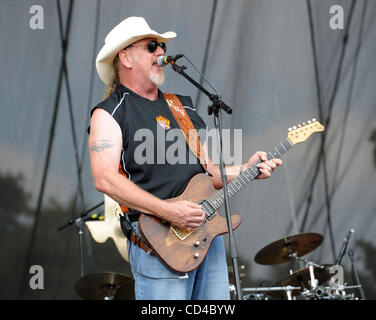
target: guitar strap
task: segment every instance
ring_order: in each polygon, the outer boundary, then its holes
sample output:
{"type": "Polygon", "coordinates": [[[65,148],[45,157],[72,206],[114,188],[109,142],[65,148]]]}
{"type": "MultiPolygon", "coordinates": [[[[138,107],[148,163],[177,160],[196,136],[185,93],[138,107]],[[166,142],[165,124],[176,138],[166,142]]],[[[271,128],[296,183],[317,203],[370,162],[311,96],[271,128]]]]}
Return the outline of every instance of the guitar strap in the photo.
{"type": "MultiPolygon", "coordinates": [[[[164,97],[172,113],[183,133],[188,145],[190,149],[193,153],[199,160],[205,171],[207,172],[206,155],[200,141],[197,131],[194,126],[188,114],[185,110],[179,98],[174,94],[164,93],[164,97]]],[[[123,213],[130,212],[129,208],[121,204],[120,205],[123,213]]],[[[119,172],[126,177],[128,177],[122,169],[120,164],[119,166],[119,172]]]]}
{"type": "Polygon", "coordinates": [[[203,148],[196,130],[188,114],[185,110],[179,98],[174,94],[164,93],[165,99],[174,117],[183,133],[187,143],[190,149],[193,153],[198,159],[206,172],[207,172],[207,168],[206,155],[203,148]]]}

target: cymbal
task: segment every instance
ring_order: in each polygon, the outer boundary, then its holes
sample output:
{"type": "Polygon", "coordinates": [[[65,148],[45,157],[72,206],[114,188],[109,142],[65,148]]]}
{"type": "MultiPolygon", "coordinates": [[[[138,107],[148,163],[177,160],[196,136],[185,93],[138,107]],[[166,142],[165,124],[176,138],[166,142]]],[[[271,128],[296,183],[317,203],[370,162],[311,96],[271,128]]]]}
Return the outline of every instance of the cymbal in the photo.
{"type": "MultiPolygon", "coordinates": [[[[303,290],[292,290],[292,296],[296,296],[300,294],[305,288],[310,290],[310,283],[311,279],[310,274],[308,266],[307,268],[302,269],[295,272],[289,276],[280,281],[275,285],[280,286],[284,286],[301,287],[303,290]]],[[[321,285],[330,280],[330,278],[334,275],[330,273],[330,267],[333,265],[327,264],[322,265],[323,269],[313,265],[315,279],[318,280],[318,285],[321,285]]],[[[285,298],[284,293],[279,291],[277,292],[273,292],[269,295],[275,298],[285,298]]]]}
{"type": "Polygon", "coordinates": [[[290,256],[291,253],[296,253],[297,257],[305,255],[314,250],[322,244],[323,238],[320,234],[314,233],[300,233],[302,234],[291,235],[284,238],[276,241],[268,245],[262,249],[257,253],[255,257],[255,261],[260,264],[267,265],[279,264],[286,262],[291,261],[292,258],[290,256]]]}
{"type": "Polygon", "coordinates": [[[86,275],[76,282],[75,288],[79,296],[85,300],[134,300],[134,281],[129,277],[125,275],[117,273],[107,272],[99,273],[86,275]]]}

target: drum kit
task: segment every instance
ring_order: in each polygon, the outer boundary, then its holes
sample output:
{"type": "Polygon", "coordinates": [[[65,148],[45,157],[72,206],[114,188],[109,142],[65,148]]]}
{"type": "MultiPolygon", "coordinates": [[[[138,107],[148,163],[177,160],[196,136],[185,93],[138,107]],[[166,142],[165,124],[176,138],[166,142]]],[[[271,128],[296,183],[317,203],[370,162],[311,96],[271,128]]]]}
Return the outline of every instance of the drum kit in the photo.
{"type": "MultiPolygon", "coordinates": [[[[335,270],[338,270],[338,266],[326,264],[318,264],[301,257],[311,252],[321,245],[323,238],[320,234],[314,233],[303,233],[294,235],[287,236],[268,245],[259,251],[254,258],[255,262],[262,265],[275,265],[290,262],[293,267],[296,262],[304,263],[304,268],[294,271],[292,266],[289,275],[276,283],[276,286],[270,287],[248,288],[243,288],[243,299],[246,300],[358,300],[353,294],[347,294],[345,290],[359,288],[359,286],[354,286],[338,285],[331,281],[336,274],[335,270]]],[[[235,286],[230,286],[230,293],[235,292],[235,286]]]]}
{"type": "MultiPolygon", "coordinates": [[[[338,266],[327,264],[318,264],[301,257],[311,252],[321,245],[323,238],[320,234],[314,233],[303,233],[285,237],[270,244],[259,251],[254,258],[257,263],[263,265],[275,265],[290,262],[292,267],[297,262],[304,263],[304,268],[295,271],[291,268],[288,276],[277,282],[275,286],[269,287],[247,288],[243,288],[243,300],[355,300],[359,299],[352,294],[346,293],[346,290],[358,288],[361,286],[334,285],[331,281],[334,275],[333,268],[338,266]]],[[[85,300],[134,300],[134,279],[123,274],[110,272],[103,272],[86,275],[76,282],[76,291],[81,298],[85,300]]],[[[230,285],[230,293],[234,298],[236,289],[234,285],[230,285]]],[[[245,267],[241,265],[241,271],[240,276],[245,277],[245,267]]]]}
{"type": "MultiPolygon", "coordinates": [[[[325,264],[321,265],[301,257],[311,252],[321,245],[323,238],[319,233],[302,233],[294,235],[287,236],[268,245],[259,251],[254,258],[255,262],[262,265],[275,265],[290,262],[291,266],[289,275],[276,283],[274,287],[243,288],[243,299],[250,300],[356,300],[355,294],[347,294],[345,290],[358,288],[362,286],[333,286],[331,282],[333,275],[333,269],[336,265],[325,264]],[[294,271],[294,267],[297,262],[304,264],[304,268],[294,271]]],[[[83,262],[81,258],[81,277],[76,283],[76,291],[83,300],[134,300],[134,279],[123,274],[110,272],[105,272],[83,275],[83,262]]],[[[105,197],[105,221],[94,221],[86,223],[94,239],[98,242],[105,242],[109,236],[113,238],[118,249],[124,259],[128,261],[125,238],[120,229],[115,213],[119,210],[110,199],[105,197]]],[[[230,284],[230,295],[235,298],[236,287],[230,284]]],[[[245,277],[245,267],[241,266],[240,277],[245,277]]],[[[233,270],[229,269],[230,278],[233,270]]],[[[68,224],[75,223],[70,220],[68,224]]]]}

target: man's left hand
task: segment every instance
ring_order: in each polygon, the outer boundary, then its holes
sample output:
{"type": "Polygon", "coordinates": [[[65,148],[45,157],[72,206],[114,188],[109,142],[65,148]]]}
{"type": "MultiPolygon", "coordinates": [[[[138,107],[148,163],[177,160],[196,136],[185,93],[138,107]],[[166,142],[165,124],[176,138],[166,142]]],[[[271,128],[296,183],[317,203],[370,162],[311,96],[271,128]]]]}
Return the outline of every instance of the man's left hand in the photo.
{"type": "Polygon", "coordinates": [[[258,161],[261,160],[262,162],[257,165],[261,173],[257,176],[256,177],[255,179],[265,179],[270,177],[275,168],[282,165],[282,160],[280,159],[274,159],[268,160],[267,157],[267,153],[262,151],[258,151],[253,155],[249,158],[248,163],[244,164],[243,167],[243,171],[244,171],[250,167],[258,161]]]}

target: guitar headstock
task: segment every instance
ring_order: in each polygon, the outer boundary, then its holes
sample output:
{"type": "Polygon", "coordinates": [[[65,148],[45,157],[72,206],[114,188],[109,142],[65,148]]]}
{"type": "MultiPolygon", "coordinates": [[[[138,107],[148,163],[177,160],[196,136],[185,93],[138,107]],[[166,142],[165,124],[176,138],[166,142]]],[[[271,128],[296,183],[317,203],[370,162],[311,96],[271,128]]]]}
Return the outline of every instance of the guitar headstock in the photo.
{"type": "Polygon", "coordinates": [[[298,125],[291,128],[289,128],[289,131],[287,137],[290,142],[294,145],[305,141],[310,137],[310,135],[316,132],[321,132],[325,130],[324,126],[318,121],[316,119],[312,119],[312,120],[307,121],[307,123],[303,122],[303,123],[298,125]]]}

